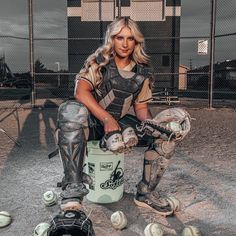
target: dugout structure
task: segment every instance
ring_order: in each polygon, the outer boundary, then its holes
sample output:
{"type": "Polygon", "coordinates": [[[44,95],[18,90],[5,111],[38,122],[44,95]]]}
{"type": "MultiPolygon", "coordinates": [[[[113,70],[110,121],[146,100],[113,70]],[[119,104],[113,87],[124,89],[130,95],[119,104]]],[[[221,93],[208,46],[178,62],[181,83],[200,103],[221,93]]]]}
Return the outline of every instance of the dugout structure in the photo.
{"type": "MultiPolygon", "coordinates": [[[[180,45],[179,40],[180,28],[181,0],[148,0],[150,1],[141,0],[67,0],[68,35],[68,53],[69,71],[73,73],[77,73],[83,65],[86,58],[98,48],[102,44],[107,25],[117,16],[128,16],[138,23],[146,39],[146,51],[151,57],[155,74],[154,93],[165,90],[172,91],[178,89],[179,51],[180,45]]],[[[69,79],[73,85],[74,76],[69,79]]]]}

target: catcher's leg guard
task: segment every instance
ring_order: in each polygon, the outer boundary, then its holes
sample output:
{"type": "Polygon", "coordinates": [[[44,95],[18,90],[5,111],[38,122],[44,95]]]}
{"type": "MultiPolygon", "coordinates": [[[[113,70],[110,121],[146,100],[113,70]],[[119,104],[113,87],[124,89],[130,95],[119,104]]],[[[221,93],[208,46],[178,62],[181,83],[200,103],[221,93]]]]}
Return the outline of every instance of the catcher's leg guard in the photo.
{"type": "Polygon", "coordinates": [[[88,112],[87,108],[83,105],[75,101],[68,101],[60,105],[58,112],[58,119],[57,123],[58,129],[58,142],[59,150],[64,170],[63,186],[62,187],[63,191],[61,194],[63,204],[73,199],[77,201],[81,202],[83,198],[88,192],[88,191],[83,183],[83,169],[84,159],[86,147],[86,135],[85,130],[88,126],[88,112]]]}
{"type": "Polygon", "coordinates": [[[173,142],[164,141],[160,139],[155,141],[154,148],[146,151],[144,157],[143,176],[142,180],[138,183],[137,188],[137,192],[134,202],[139,206],[153,209],[158,213],[162,215],[169,215],[173,213],[173,210],[170,205],[166,199],[160,197],[157,192],[154,191],[169,164],[169,160],[174,153],[175,143],[173,142]]]}

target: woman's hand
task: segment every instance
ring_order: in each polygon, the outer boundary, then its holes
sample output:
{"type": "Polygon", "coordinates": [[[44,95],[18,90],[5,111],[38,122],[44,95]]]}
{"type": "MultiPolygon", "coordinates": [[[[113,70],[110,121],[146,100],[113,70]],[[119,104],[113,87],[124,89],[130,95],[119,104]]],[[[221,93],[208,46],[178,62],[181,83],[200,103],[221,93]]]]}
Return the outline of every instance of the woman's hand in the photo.
{"type": "Polygon", "coordinates": [[[117,130],[121,131],[121,128],[116,120],[111,116],[110,116],[108,117],[107,117],[103,119],[104,129],[105,134],[107,134],[113,131],[117,131],[117,130]]]}

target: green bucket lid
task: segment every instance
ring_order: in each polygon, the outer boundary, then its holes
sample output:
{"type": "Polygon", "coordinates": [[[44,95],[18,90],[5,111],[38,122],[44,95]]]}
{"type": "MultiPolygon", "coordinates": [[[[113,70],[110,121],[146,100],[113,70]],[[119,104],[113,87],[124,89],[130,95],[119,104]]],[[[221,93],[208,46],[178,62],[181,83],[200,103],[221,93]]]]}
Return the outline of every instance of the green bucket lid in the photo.
{"type": "Polygon", "coordinates": [[[117,156],[118,155],[122,155],[122,156],[125,154],[121,153],[116,154],[110,151],[105,151],[100,148],[99,144],[99,140],[90,140],[92,141],[88,141],[87,144],[88,154],[103,155],[113,155],[117,156]]]}

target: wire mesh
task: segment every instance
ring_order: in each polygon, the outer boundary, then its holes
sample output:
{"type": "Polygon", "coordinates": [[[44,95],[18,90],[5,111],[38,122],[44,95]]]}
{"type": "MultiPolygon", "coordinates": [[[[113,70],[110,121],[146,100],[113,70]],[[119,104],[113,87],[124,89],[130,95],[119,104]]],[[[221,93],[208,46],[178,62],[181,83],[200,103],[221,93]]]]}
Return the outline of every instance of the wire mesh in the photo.
{"type": "MultiPolygon", "coordinates": [[[[72,1],[56,0],[49,1],[44,0],[38,1],[33,1],[33,14],[34,70],[36,101],[35,105],[45,105],[45,101],[51,100],[53,104],[58,105],[63,101],[73,96],[75,75],[79,72],[85,60],[96,48],[102,44],[107,25],[116,16],[129,16],[137,21],[146,39],[146,50],[151,57],[155,77],[153,89],[154,98],[152,103],[162,103],[166,100],[168,104],[193,99],[193,107],[201,99],[208,99],[209,73],[210,22],[211,16],[211,0],[205,1],[182,1],[180,7],[180,1],[162,0],[152,0],[146,1],[134,0],[118,1],[108,0],[104,1],[90,0],[72,1]],[[207,41],[208,52],[204,55],[199,52],[199,40],[207,41]]],[[[1,107],[9,107],[20,101],[24,106],[32,104],[32,88],[30,70],[28,18],[28,6],[26,1],[13,8],[9,1],[3,0],[0,15],[1,22],[0,27],[0,81],[1,107]]],[[[235,0],[217,0],[216,17],[215,55],[213,90],[214,105],[220,104],[222,100],[235,100],[236,86],[236,65],[234,45],[236,34],[236,13],[235,0]]]]}

